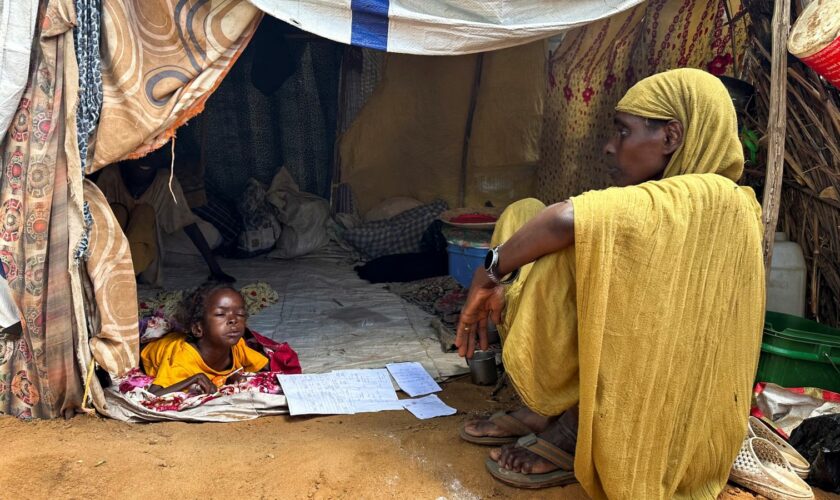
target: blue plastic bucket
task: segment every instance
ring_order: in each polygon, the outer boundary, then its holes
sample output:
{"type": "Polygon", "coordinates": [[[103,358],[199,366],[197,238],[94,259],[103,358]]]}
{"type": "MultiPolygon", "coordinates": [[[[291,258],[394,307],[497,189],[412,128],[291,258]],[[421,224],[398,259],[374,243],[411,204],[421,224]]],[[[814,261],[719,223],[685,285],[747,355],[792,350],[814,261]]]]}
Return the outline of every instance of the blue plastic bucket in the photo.
{"type": "Polygon", "coordinates": [[[471,283],[473,275],[476,269],[484,266],[484,259],[487,253],[487,248],[482,248],[466,247],[452,244],[448,244],[447,249],[448,255],[449,273],[458,283],[465,287],[469,287],[471,283]]]}

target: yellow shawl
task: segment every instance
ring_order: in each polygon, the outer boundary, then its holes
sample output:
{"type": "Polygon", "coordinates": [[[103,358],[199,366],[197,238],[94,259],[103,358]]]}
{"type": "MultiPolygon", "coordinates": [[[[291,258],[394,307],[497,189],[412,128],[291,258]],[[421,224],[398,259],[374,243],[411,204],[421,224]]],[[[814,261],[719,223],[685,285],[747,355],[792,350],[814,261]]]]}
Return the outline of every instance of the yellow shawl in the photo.
{"type": "MultiPolygon", "coordinates": [[[[724,87],[716,78],[698,70],[683,69],[662,73],[639,82],[618,105],[619,110],[645,117],[679,119],[685,127],[685,142],[668,164],[664,180],[588,193],[572,198],[575,214],[575,247],[543,258],[524,270],[525,276],[509,290],[504,358],[508,373],[527,406],[543,414],[556,415],[579,402],[580,416],[575,464],[576,476],[588,494],[596,498],[715,498],[725,484],[730,466],[745,435],[753,379],[758,359],[764,308],[764,273],[761,245],[760,209],[753,192],[732,182],[740,175],[743,158],[737,135],[734,110],[724,87]]],[[[528,216],[514,206],[502,217],[493,238],[503,242],[528,216]]]]}

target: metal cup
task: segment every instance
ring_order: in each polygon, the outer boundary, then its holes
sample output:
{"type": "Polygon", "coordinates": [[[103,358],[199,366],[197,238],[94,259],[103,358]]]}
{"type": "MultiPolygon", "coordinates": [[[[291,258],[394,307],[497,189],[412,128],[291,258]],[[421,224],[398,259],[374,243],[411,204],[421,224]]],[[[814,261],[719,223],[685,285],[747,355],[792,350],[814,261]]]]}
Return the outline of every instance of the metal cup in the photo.
{"type": "Polygon", "coordinates": [[[497,371],[495,355],[494,351],[475,351],[473,356],[469,363],[472,382],[477,385],[494,385],[497,381],[497,371]]]}

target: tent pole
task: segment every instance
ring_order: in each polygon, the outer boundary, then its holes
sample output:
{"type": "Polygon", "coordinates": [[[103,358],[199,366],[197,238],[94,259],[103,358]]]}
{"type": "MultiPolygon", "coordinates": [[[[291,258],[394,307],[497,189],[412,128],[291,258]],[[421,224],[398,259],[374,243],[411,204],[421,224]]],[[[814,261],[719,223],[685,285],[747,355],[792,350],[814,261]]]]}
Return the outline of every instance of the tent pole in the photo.
{"type": "Polygon", "coordinates": [[[484,53],[478,53],[476,59],[474,77],[472,86],[463,142],[460,176],[459,180],[458,207],[464,207],[465,205],[468,163],[471,136],[473,121],[481,79],[483,64],[484,53]]]}
{"type": "Polygon", "coordinates": [[[764,224],[764,248],[766,273],[769,273],[776,228],[778,222],[783,178],[786,123],[787,73],[787,43],[790,27],[790,0],[776,0],[772,22],[772,40],[770,101],[768,123],[768,155],[764,194],[762,219],[764,224]]]}

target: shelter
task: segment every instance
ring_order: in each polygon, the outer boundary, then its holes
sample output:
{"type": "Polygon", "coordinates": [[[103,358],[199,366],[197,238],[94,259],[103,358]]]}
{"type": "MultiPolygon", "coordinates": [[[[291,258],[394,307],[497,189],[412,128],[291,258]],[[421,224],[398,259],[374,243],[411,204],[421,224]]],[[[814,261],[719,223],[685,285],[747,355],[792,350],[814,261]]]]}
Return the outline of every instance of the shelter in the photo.
{"type": "Polygon", "coordinates": [[[194,192],[199,202],[210,178],[227,187],[250,176],[270,178],[285,164],[305,191],[338,201],[339,182],[351,186],[360,213],[393,196],[413,196],[427,203],[441,197],[452,205],[503,205],[528,194],[552,201],[605,184],[605,168],[595,157],[615,102],[633,82],[651,73],[678,66],[697,66],[722,74],[739,67],[745,25],[726,21],[742,10],[738,2],[528,0],[516,2],[310,2],[267,0],[156,1],[136,0],[53,0],[4,3],[0,9],[17,9],[15,19],[32,19],[37,7],[39,23],[0,31],[4,54],[24,50],[4,43],[14,33],[28,29],[35,39],[28,69],[7,57],[1,60],[0,124],[10,119],[4,99],[17,102],[3,143],[2,226],[0,259],[27,323],[23,342],[0,342],[0,389],[8,395],[0,411],[25,417],[53,417],[82,405],[88,391],[97,410],[110,414],[102,388],[92,374],[94,363],[115,374],[127,371],[137,360],[137,292],[123,235],[108,219],[102,195],[85,176],[121,159],[141,157],[163,146],[178,132],[184,143],[175,142],[175,155],[202,166],[194,192]],[[254,76],[254,67],[274,58],[281,41],[296,66],[287,78],[254,76]],[[288,116],[279,126],[266,111],[288,116]],[[267,14],[294,27],[263,21],[267,14]],[[544,39],[569,32],[548,46],[544,39]]]}

